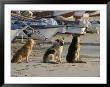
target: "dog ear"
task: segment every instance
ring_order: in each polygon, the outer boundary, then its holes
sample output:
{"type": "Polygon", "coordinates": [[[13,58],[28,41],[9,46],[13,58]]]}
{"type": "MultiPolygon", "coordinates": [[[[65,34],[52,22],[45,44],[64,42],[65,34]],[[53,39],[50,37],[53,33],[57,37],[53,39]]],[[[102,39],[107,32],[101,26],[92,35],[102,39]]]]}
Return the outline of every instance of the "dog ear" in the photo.
{"type": "Polygon", "coordinates": [[[59,39],[54,40],[58,42],[59,42],[59,39]]]}
{"type": "Polygon", "coordinates": [[[61,38],[64,40],[64,37],[61,38]]]}

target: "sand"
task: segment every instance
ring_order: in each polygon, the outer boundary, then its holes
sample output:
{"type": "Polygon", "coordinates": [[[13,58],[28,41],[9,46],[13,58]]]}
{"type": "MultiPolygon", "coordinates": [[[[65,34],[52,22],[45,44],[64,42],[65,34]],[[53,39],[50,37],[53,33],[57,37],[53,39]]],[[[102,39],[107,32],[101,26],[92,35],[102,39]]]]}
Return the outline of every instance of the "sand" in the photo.
{"type": "MultiPolygon", "coordinates": [[[[56,35],[56,36],[52,38],[52,42],[53,41],[58,37],[64,36],[65,38],[65,43],[63,53],[63,63],[58,64],[42,63],[42,58],[46,50],[50,45],[51,47],[51,43],[47,42],[40,42],[36,41],[36,45],[35,43],[32,53],[29,58],[30,58],[30,62],[29,63],[25,63],[25,62],[19,64],[13,63],[11,63],[11,76],[14,77],[99,77],[100,75],[100,36],[95,33],[93,34],[87,34],[81,35],[81,50],[80,55],[81,59],[87,62],[88,63],[67,63],[66,60],[66,56],[68,49],[70,42],[71,44],[72,36],[70,35],[56,35]]],[[[25,43],[25,39],[23,44],[22,42],[21,44],[21,40],[17,39],[14,43],[11,44],[11,56],[13,56],[13,55],[16,51],[18,49],[25,43]]]]}

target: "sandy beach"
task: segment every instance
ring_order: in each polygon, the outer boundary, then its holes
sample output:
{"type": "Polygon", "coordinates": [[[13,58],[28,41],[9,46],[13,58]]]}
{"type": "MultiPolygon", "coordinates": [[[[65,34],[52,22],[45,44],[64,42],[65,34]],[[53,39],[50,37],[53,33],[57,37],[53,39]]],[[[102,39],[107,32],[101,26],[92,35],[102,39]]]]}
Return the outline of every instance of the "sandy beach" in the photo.
{"type": "MultiPolygon", "coordinates": [[[[59,37],[64,36],[65,40],[65,43],[63,53],[63,63],[57,64],[42,63],[42,59],[44,54],[46,50],[47,49],[51,46],[51,42],[41,42],[36,40],[35,39],[36,43],[34,46],[32,53],[29,58],[30,58],[30,62],[29,63],[25,63],[25,62],[19,64],[13,63],[11,63],[11,76],[14,77],[100,77],[100,35],[93,33],[94,34],[86,33],[88,34],[81,35],[80,38],[80,42],[81,46],[80,55],[81,59],[87,62],[88,63],[67,63],[66,61],[66,57],[68,50],[68,48],[71,42],[72,38],[72,36],[70,35],[63,35],[65,34],[60,35],[56,35],[56,36],[52,38],[52,41],[59,37]]],[[[20,39],[16,39],[14,43],[11,44],[11,56],[13,56],[13,55],[16,51],[18,49],[23,45],[24,45],[25,41],[24,39],[24,44],[23,42],[22,44],[20,39]]]]}

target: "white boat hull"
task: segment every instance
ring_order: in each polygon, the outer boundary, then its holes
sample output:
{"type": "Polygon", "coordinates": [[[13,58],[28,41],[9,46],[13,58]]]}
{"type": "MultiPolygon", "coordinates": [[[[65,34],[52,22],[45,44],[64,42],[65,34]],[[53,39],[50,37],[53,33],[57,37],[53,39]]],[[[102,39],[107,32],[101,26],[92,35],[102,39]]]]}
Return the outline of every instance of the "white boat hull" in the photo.
{"type": "Polygon", "coordinates": [[[68,27],[70,28],[66,29],[66,33],[77,34],[84,34],[85,32],[85,28],[80,28],[72,27],[68,27]]]}
{"type": "Polygon", "coordinates": [[[17,30],[11,30],[11,41],[17,36],[18,36],[21,30],[19,29],[15,29],[17,30]]]}
{"type": "Polygon", "coordinates": [[[31,34],[31,37],[34,38],[41,40],[50,40],[57,32],[64,33],[78,34],[84,34],[85,32],[85,28],[80,28],[72,27],[68,27],[68,29],[64,29],[66,30],[62,32],[61,30],[63,29],[59,28],[52,28],[40,29],[28,29],[30,30],[26,29],[28,28],[22,29],[11,30],[11,41],[17,36],[19,35],[20,37],[24,37],[24,38],[28,36],[22,31],[25,30],[27,31],[27,34],[31,34]],[[34,30],[34,32],[32,31],[34,30]]]}
{"type": "Polygon", "coordinates": [[[35,30],[33,35],[31,36],[35,38],[36,36],[38,39],[45,40],[49,40],[50,39],[58,32],[59,28],[50,28],[46,29],[37,29],[35,30]]]}

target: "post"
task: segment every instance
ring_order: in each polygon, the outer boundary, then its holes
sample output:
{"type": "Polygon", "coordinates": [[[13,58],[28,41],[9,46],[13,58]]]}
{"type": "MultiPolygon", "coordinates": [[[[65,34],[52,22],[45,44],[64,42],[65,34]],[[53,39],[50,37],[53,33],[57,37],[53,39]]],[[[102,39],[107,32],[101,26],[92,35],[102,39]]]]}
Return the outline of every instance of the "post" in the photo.
{"type": "Polygon", "coordinates": [[[80,35],[78,34],[74,34],[73,37],[72,41],[68,49],[68,52],[66,57],[66,61],[69,63],[86,63],[80,59],[80,35]]]}
{"type": "Polygon", "coordinates": [[[23,43],[23,31],[22,34],[22,38],[21,43],[23,43]]]}

